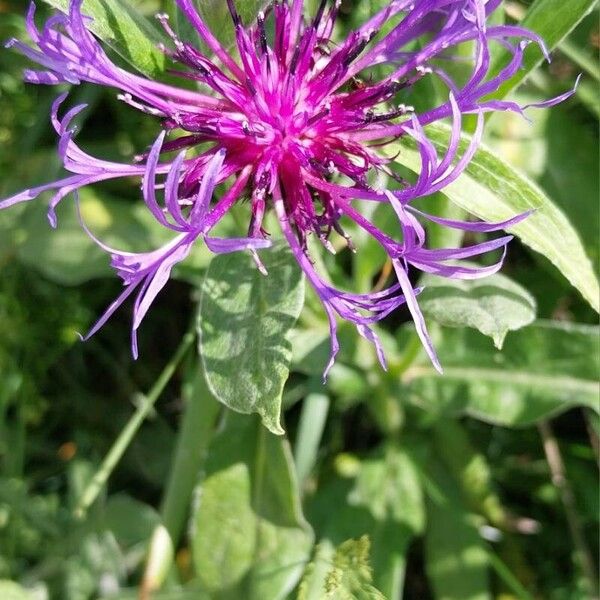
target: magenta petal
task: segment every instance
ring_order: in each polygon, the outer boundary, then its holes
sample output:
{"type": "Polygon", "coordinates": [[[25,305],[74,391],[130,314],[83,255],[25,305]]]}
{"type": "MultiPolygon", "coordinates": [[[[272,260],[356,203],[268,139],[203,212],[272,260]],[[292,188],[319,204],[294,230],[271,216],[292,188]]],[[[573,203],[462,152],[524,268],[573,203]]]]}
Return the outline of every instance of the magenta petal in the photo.
{"type": "Polygon", "coordinates": [[[397,277],[405,296],[407,305],[409,309],[414,322],[417,333],[433,365],[439,373],[444,373],[435,350],[431,339],[426,327],[425,320],[419,306],[411,284],[405,269],[398,260],[394,260],[394,267],[397,277]]]}
{"type": "Polygon", "coordinates": [[[221,254],[247,250],[252,250],[265,249],[271,247],[272,243],[271,240],[250,238],[218,238],[206,236],[204,239],[206,244],[210,251],[216,254],[221,254]]]}

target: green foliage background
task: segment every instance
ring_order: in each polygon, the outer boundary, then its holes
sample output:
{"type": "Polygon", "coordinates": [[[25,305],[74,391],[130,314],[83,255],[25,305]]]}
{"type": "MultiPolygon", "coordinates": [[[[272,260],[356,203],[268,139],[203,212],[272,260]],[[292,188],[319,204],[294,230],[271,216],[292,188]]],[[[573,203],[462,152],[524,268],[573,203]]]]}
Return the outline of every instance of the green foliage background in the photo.
{"type": "MultiPolygon", "coordinates": [[[[340,357],[325,387],[320,378],[328,353],[328,329],[316,297],[304,286],[293,260],[281,246],[265,255],[271,279],[257,277],[247,256],[211,258],[199,247],[162,294],[141,331],[141,361],[131,361],[128,341],[129,313],[122,309],[93,341],[81,345],[76,333],[85,331],[120,289],[104,258],[81,231],[71,202],[60,207],[58,231],[48,228],[43,201],[0,212],[0,599],[68,600],[150,598],[158,600],[285,599],[585,599],[594,597],[598,554],[598,400],[599,342],[597,322],[598,208],[599,28],[596,2],[537,0],[531,5],[506,1],[506,20],[523,20],[556,48],[552,65],[538,67],[540,57],[531,47],[522,85],[500,90],[524,101],[549,97],[569,88],[580,71],[584,77],[573,100],[547,111],[531,111],[533,125],[514,115],[497,115],[488,122],[486,144],[465,176],[443,195],[427,199],[428,207],[440,214],[459,214],[465,207],[481,217],[498,219],[534,205],[539,211],[518,230],[503,273],[482,283],[457,285],[429,278],[422,300],[446,371],[443,379],[434,374],[404,313],[391,319],[380,329],[391,367],[383,373],[367,343],[342,324],[340,357]]],[[[49,179],[61,172],[47,118],[56,90],[22,84],[19,71],[26,62],[13,52],[0,50],[0,197],[49,179]]],[[[83,85],[72,91],[71,102],[87,102],[79,142],[93,153],[125,161],[153,138],[158,124],[119,103],[113,92],[83,85]]],[[[137,186],[111,183],[84,192],[81,203],[87,224],[110,245],[138,251],[152,248],[166,239],[140,203],[137,186]]],[[[175,16],[170,2],[90,0],[99,33],[120,59],[156,76],[165,66],[147,38],[156,36],[150,15],[162,8],[175,16]]],[[[322,258],[335,283],[363,292],[382,276],[384,256],[355,231],[358,255],[322,258]]],[[[0,38],[24,37],[24,1],[0,0],[0,38]]],[[[342,27],[352,27],[383,1],[344,2],[342,27]]],[[[229,36],[220,1],[204,0],[201,9],[224,39],[229,36]]],[[[405,174],[416,168],[409,146],[399,147],[398,170],[405,174]]],[[[224,227],[235,233],[246,218],[242,205],[224,227]]],[[[418,88],[410,104],[428,103],[437,90],[418,88]]],[[[437,245],[462,242],[432,227],[430,235],[437,245]]],[[[384,209],[368,215],[384,228],[393,225],[384,209]]],[[[250,19],[261,2],[245,2],[243,18],[250,19]]],[[[429,133],[442,148],[446,140],[443,128],[429,133]]]]}

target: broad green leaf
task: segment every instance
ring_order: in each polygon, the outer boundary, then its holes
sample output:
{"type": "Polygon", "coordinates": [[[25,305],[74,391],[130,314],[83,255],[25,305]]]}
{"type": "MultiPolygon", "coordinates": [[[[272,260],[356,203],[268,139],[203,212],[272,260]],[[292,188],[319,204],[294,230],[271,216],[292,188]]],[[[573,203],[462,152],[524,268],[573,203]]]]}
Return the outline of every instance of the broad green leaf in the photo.
{"type": "Polygon", "coordinates": [[[304,285],[302,276],[290,250],[282,245],[262,252],[261,258],[269,272],[268,276],[261,275],[250,255],[239,253],[218,256],[212,261],[202,287],[202,297],[199,317],[200,349],[208,385],[214,396],[225,405],[241,413],[259,413],[266,427],[276,434],[283,433],[280,420],[283,387],[288,377],[292,351],[289,335],[302,308],[304,299],[304,285]]]}
{"type": "Polygon", "coordinates": [[[322,382],[313,380],[311,392],[304,398],[294,448],[294,458],[297,475],[301,488],[317,462],[318,455],[330,407],[330,397],[323,392],[322,382]],[[315,386],[319,385],[320,389],[315,386]]]}
{"type": "Polygon", "coordinates": [[[425,526],[424,501],[418,467],[410,453],[400,446],[389,444],[361,463],[360,470],[348,498],[348,503],[353,506],[366,508],[375,520],[376,525],[372,534],[374,547],[373,558],[376,585],[390,598],[400,597],[404,581],[408,545],[413,536],[421,534],[425,526]]]}
{"type": "Polygon", "coordinates": [[[285,440],[272,434],[262,427],[257,418],[228,413],[226,425],[210,446],[204,477],[198,487],[191,532],[193,559],[196,572],[206,590],[212,595],[227,591],[228,597],[255,600],[284,598],[297,584],[311,552],[313,535],[302,515],[298,488],[289,446],[285,440]]]}
{"type": "Polygon", "coordinates": [[[425,276],[420,282],[425,288],[419,297],[419,303],[425,315],[443,325],[455,327],[471,327],[492,338],[497,348],[501,350],[506,334],[510,331],[519,329],[533,322],[537,313],[535,299],[523,287],[501,274],[497,274],[482,280],[453,280],[430,275],[425,276]]]}
{"type": "Polygon", "coordinates": [[[33,595],[28,591],[17,583],[7,580],[0,580],[0,597],[4,600],[33,600],[33,595]]]}
{"type": "Polygon", "coordinates": [[[441,415],[455,415],[466,414],[490,423],[508,426],[523,426],[565,411],[575,406],[586,406],[598,412],[598,391],[597,376],[600,369],[599,327],[565,323],[538,321],[533,325],[507,335],[503,351],[496,351],[481,334],[469,329],[445,329],[437,347],[444,370],[444,376],[435,376],[433,368],[425,363],[411,367],[405,375],[414,399],[417,404],[441,415]]]}
{"type": "Polygon", "coordinates": [[[222,407],[209,393],[203,372],[198,361],[192,361],[187,370],[182,388],[182,399],[185,404],[185,409],[180,421],[176,447],[172,457],[168,480],[163,493],[160,524],[155,528],[147,555],[146,567],[142,584],[150,590],[160,589],[168,575],[174,559],[174,550],[178,545],[188,519],[192,495],[196,482],[198,473],[202,470],[207,454],[207,449],[215,429],[222,407]]]}
{"type": "MultiPolygon", "coordinates": [[[[155,77],[166,69],[166,57],[157,47],[161,39],[160,34],[154,25],[139,13],[131,3],[124,0],[85,0],[82,9],[83,14],[93,19],[89,26],[90,30],[131,65],[144,74],[155,77]]],[[[54,7],[66,13],[69,8],[70,0],[43,0],[54,7]]]]}
{"type": "Polygon", "coordinates": [[[428,432],[432,439],[434,455],[438,456],[440,462],[452,475],[455,481],[460,485],[462,498],[470,508],[485,517],[489,523],[502,529],[506,527],[507,515],[501,501],[494,488],[492,470],[485,455],[481,453],[471,441],[468,430],[459,419],[444,419],[436,422],[428,432]]]}
{"type": "Polygon", "coordinates": [[[408,450],[390,444],[362,462],[355,458],[338,459],[338,468],[348,477],[350,470],[356,479],[334,479],[321,488],[310,504],[310,520],[322,541],[328,541],[335,546],[347,539],[368,535],[372,544],[371,562],[374,570],[374,585],[389,598],[401,597],[409,543],[415,535],[423,529],[424,521],[421,486],[415,459],[408,450]],[[350,464],[350,468],[341,467],[342,463],[350,464]]]}
{"type": "Polygon", "coordinates": [[[385,600],[385,596],[372,585],[373,577],[369,559],[370,549],[370,542],[368,536],[363,536],[359,539],[344,541],[334,552],[327,543],[318,547],[314,560],[308,566],[303,580],[299,588],[297,600],[385,600]]]}
{"type": "MultiPolygon", "coordinates": [[[[473,158],[466,170],[459,178],[444,189],[444,194],[456,204],[478,217],[487,221],[501,221],[529,210],[536,210],[526,220],[511,228],[510,232],[518,236],[524,243],[550,260],[595,309],[599,310],[600,292],[596,276],[577,233],[564,214],[536,185],[486,147],[482,145],[473,158]]],[[[400,144],[394,147],[393,153],[398,152],[397,162],[416,172],[420,172],[421,160],[414,143],[405,136],[400,144]]],[[[446,149],[450,131],[449,126],[439,124],[426,127],[427,135],[441,154],[446,149]]],[[[461,144],[463,152],[470,141],[469,135],[463,134],[461,144]]]]}
{"type": "MultiPolygon", "coordinates": [[[[549,50],[554,49],[577,25],[594,7],[596,0],[536,0],[530,8],[521,23],[522,26],[535,32],[541,36],[549,50]]],[[[504,98],[522,82],[524,78],[544,60],[541,50],[533,43],[526,51],[523,66],[511,79],[503,84],[491,97],[496,98],[504,98]]],[[[497,72],[511,59],[507,50],[497,56],[491,67],[491,72],[497,72]]]]}
{"type": "Polygon", "coordinates": [[[440,464],[433,464],[431,478],[442,493],[440,497],[431,498],[427,504],[427,527],[425,538],[426,569],[436,600],[488,600],[492,598],[489,589],[488,558],[484,544],[462,503],[459,489],[456,483],[440,464]]]}
{"type": "Polygon", "coordinates": [[[392,520],[405,525],[416,534],[420,533],[423,529],[425,519],[421,486],[417,467],[413,459],[407,451],[400,447],[389,444],[373,456],[363,461],[353,489],[348,499],[351,505],[367,507],[377,521],[392,520]]]}
{"type": "MultiPolygon", "coordinates": [[[[600,185],[600,174],[598,168],[600,157],[597,137],[586,119],[574,111],[561,107],[550,112],[546,126],[547,155],[546,168],[539,181],[569,218],[576,228],[594,265],[599,268],[600,252],[598,241],[600,237],[600,206],[598,200],[598,192],[600,185]]],[[[596,85],[596,98],[598,98],[598,86],[596,85]]]]}

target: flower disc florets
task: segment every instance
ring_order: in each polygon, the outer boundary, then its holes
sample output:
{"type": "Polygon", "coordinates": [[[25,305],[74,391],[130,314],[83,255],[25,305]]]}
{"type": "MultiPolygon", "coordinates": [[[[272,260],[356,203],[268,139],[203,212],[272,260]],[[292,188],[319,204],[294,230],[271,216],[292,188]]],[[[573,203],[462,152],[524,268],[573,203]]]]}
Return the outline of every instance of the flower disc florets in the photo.
{"type": "MultiPolygon", "coordinates": [[[[83,106],[70,109],[61,120],[57,113],[65,95],[56,100],[51,120],[60,138],[59,151],[69,177],[26,191],[0,202],[0,208],[33,199],[45,190],[56,190],[48,215],[55,226],[54,208],[61,199],[85,185],[121,177],[141,177],[144,200],[159,223],[177,234],[171,243],[150,253],[132,254],[112,249],[97,241],[112,257],[112,263],[126,287],[88,335],[92,335],[134,290],[139,290],[134,307],[133,348],[137,355],[136,332],[151,303],[167,281],[174,265],[184,259],[199,238],[215,253],[250,249],[260,269],[265,270],[256,251],[271,245],[263,222],[267,210],[274,210],[282,232],[305,275],[318,294],[329,319],[332,343],[330,368],[338,350],[336,315],[354,324],[360,334],[375,344],[382,365],[386,362],[372,325],[406,303],[422,341],[435,367],[440,368],[408,275],[409,267],[447,277],[473,279],[497,272],[503,261],[482,269],[460,264],[460,260],[507,247],[510,235],[466,248],[427,249],[422,217],[448,227],[478,232],[495,231],[519,222],[526,214],[495,224],[455,221],[424,214],[411,205],[413,201],[443,189],[464,171],[480,143],[485,111],[523,109],[512,102],[485,99],[520,68],[526,43],[542,41],[529,31],[516,26],[488,26],[486,21],[502,0],[393,0],[340,43],[333,34],[342,1],[321,0],[314,15],[306,17],[303,0],[273,0],[247,28],[238,14],[234,0],[226,0],[235,30],[236,49],[229,52],[213,35],[190,0],[175,0],[180,10],[199,35],[208,53],[177,37],[165,15],[157,15],[171,42],[160,47],[173,60],[175,74],[198,83],[197,90],[165,84],[129,72],[112,63],[88,28],[91,21],[81,13],[82,0],[70,0],[68,13],[54,15],[40,31],[35,25],[35,7],[32,3],[25,23],[36,50],[15,39],[8,42],[43,67],[42,71],[26,70],[25,79],[32,83],[49,84],[89,82],[118,89],[122,101],[160,120],[163,130],[149,150],[129,166],[96,159],[76,146],[70,122],[83,106]],[[308,238],[311,234],[332,252],[331,236],[339,235],[355,250],[341,223],[342,217],[372,236],[388,254],[397,280],[387,289],[359,295],[335,289],[318,274],[309,255],[308,238]],[[411,138],[421,157],[421,169],[413,182],[399,177],[379,149],[403,136],[411,138]],[[219,239],[208,235],[229,209],[242,198],[251,199],[247,238],[219,239]],[[424,77],[436,77],[447,90],[445,102],[417,114],[409,103],[414,85],[424,77]],[[366,202],[389,204],[397,216],[397,235],[390,237],[366,219],[360,205],[366,202]],[[446,71],[444,66],[456,60],[455,48],[468,43],[473,47],[472,70],[459,84],[446,71]],[[452,122],[447,148],[442,154],[428,138],[425,126],[444,118],[452,122]],[[497,42],[510,51],[512,58],[499,73],[490,74],[490,43],[497,42]],[[461,155],[458,150],[464,113],[477,115],[477,128],[468,147],[461,155]],[[214,186],[230,181],[225,195],[213,202],[214,186]],[[384,179],[392,185],[371,184],[384,179]]],[[[559,103],[569,93],[543,104],[559,103]]]]}

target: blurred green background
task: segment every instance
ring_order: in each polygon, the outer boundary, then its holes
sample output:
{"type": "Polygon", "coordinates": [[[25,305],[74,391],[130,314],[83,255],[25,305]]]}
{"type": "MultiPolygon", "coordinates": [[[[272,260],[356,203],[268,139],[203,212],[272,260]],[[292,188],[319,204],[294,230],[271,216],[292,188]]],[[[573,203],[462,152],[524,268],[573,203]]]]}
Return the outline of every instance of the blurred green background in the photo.
{"type": "MultiPolygon", "coordinates": [[[[159,598],[377,598],[377,588],[387,598],[428,599],[543,598],[565,600],[594,598],[598,547],[598,415],[588,407],[594,403],[598,348],[597,315],[548,261],[514,241],[504,272],[534,295],[539,322],[508,336],[502,355],[475,330],[440,328],[435,331],[444,364],[467,373],[445,382],[415,379],[407,369],[384,376],[348,330],[342,328],[344,351],[327,387],[320,386],[322,324],[312,327],[319,310],[310,296],[296,333],[294,363],[284,396],[285,424],[295,463],[285,442],[276,441],[251,417],[218,416],[221,431],[212,439],[202,471],[189,471],[187,486],[197,488],[175,527],[184,530],[159,598]],[[272,477],[260,489],[273,500],[273,512],[243,502],[242,484],[231,465],[246,465],[252,483],[261,460],[272,477]],[[261,572],[263,560],[283,570],[287,583],[261,572]],[[326,595],[326,578],[342,580],[339,595],[326,595]],[[260,541],[247,542],[260,519],[267,532],[260,541]],[[363,542],[340,547],[342,542],[369,535],[370,553],[363,542]],[[530,384],[518,385],[522,373],[532,376],[530,384]]],[[[89,481],[193,323],[208,255],[199,250],[161,294],[140,333],[140,361],[132,362],[128,340],[130,311],[121,309],[91,342],[80,344],[76,332],[85,332],[121,288],[103,256],[80,230],[71,201],[59,210],[59,229],[49,229],[43,200],[0,212],[0,598],[76,600],[135,597],[151,536],[165,512],[165,497],[185,493],[173,479],[173,462],[184,419],[196,402],[210,403],[193,351],[186,355],[85,517],[74,510],[89,481]]],[[[574,224],[594,265],[598,264],[598,205],[599,31],[597,9],[558,47],[552,64],[537,70],[518,92],[520,100],[545,98],[566,90],[581,71],[583,81],[572,101],[547,111],[531,111],[532,125],[514,114],[493,117],[487,131],[487,145],[540,185],[574,224]]],[[[26,61],[12,51],[0,50],[0,198],[59,175],[61,169],[47,115],[58,90],[22,84],[20,72],[26,61]]],[[[125,161],[153,140],[158,124],[119,103],[114,92],[83,85],[72,91],[70,102],[88,102],[78,142],[93,154],[125,161]]],[[[163,238],[140,204],[138,186],[112,182],[83,193],[84,214],[89,225],[109,244],[138,251],[154,247],[163,238]]],[[[0,38],[24,37],[25,1],[0,0],[0,38]]],[[[386,343],[397,347],[400,365],[416,353],[404,314],[386,327],[386,343]]],[[[347,26],[378,3],[344,3],[344,19],[347,26]]],[[[507,1],[508,19],[519,19],[528,6],[507,1]]],[[[160,6],[142,0],[133,4],[149,18],[160,6]]],[[[209,434],[198,428],[198,449],[205,450],[209,434]]],[[[216,417],[205,409],[206,430],[216,417]]]]}

